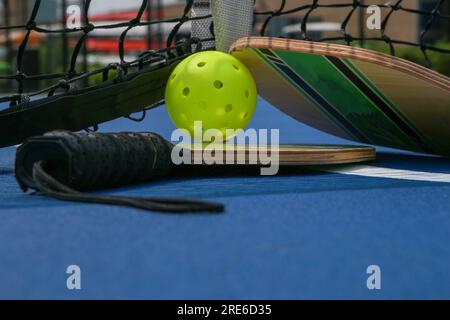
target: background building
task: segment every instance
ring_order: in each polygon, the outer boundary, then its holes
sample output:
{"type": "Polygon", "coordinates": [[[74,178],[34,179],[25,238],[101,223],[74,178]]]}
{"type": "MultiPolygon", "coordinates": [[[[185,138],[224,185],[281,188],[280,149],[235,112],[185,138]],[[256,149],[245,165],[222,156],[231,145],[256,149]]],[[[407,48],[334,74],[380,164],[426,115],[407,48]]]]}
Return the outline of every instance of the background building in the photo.
{"type": "MultiPolygon", "coordinates": [[[[127,34],[124,44],[126,60],[132,59],[144,51],[157,49],[166,47],[166,39],[177,22],[176,18],[182,17],[186,2],[182,0],[150,0],[141,21],[167,21],[146,26],[133,27],[127,34]]],[[[82,33],[63,33],[43,34],[32,31],[22,69],[26,74],[37,74],[57,72],[67,70],[73,50],[82,33]]],[[[0,73],[10,73],[16,69],[16,52],[25,34],[23,27],[29,19],[35,0],[0,0],[0,73]],[[6,29],[1,27],[15,25],[20,27],[14,29],[6,29]]],[[[82,53],[77,61],[77,68],[81,71],[85,71],[96,66],[118,61],[118,40],[127,27],[107,29],[97,29],[90,33],[86,40],[82,53]]],[[[318,39],[342,37],[341,26],[351,7],[332,7],[337,4],[343,4],[343,0],[319,0],[320,7],[313,10],[307,20],[307,38],[318,39]]],[[[107,25],[130,21],[134,18],[142,1],[136,0],[121,1],[117,0],[92,0],[88,18],[93,25],[107,25]]],[[[291,13],[273,17],[267,27],[266,35],[298,38],[302,36],[300,26],[308,13],[311,0],[287,0],[282,11],[291,13]]],[[[385,35],[393,39],[417,43],[430,17],[396,9],[392,14],[385,29],[385,35]]],[[[36,20],[37,24],[48,29],[61,29],[65,26],[63,14],[67,6],[75,4],[83,8],[84,0],[44,0],[41,4],[36,20]]],[[[356,38],[381,38],[381,30],[370,30],[364,25],[368,16],[364,9],[356,9],[349,19],[345,33],[356,38]]],[[[256,0],[256,11],[262,14],[256,16],[255,27],[256,35],[270,14],[280,9],[281,1],[273,0],[256,0]]],[[[426,38],[427,43],[442,41],[448,41],[449,19],[437,19],[428,32],[426,38]]],[[[436,0],[405,0],[400,4],[410,9],[431,12],[436,4],[436,0]]],[[[178,39],[190,36],[190,22],[186,22],[177,33],[178,39]]],[[[441,9],[441,14],[449,14],[450,1],[446,1],[441,9]]],[[[362,44],[376,50],[386,50],[379,47],[380,41],[374,47],[367,43],[362,44]]],[[[381,3],[384,1],[361,0],[366,4],[381,3]]],[[[383,19],[391,10],[383,7],[382,15],[383,19]]]]}

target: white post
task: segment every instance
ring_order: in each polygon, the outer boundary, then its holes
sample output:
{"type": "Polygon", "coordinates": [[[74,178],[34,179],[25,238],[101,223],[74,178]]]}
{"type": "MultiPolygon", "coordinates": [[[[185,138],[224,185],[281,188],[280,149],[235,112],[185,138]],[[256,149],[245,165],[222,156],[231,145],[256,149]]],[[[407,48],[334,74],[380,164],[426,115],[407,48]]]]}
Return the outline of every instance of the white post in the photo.
{"type": "Polygon", "coordinates": [[[216,49],[221,51],[228,52],[232,44],[241,37],[247,37],[252,35],[254,8],[254,0],[211,0],[211,8],[214,21],[214,31],[216,39],[216,49]]]}

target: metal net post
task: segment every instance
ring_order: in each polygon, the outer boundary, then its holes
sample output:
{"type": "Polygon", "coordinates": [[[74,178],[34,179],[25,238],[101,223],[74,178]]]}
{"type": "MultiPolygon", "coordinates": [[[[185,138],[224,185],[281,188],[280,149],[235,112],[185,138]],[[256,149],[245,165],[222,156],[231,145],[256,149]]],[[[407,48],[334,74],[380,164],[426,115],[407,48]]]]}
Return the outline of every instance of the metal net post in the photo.
{"type": "Polygon", "coordinates": [[[217,50],[228,52],[232,44],[241,37],[246,37],[252,35],[254,6],[254,0],[211,0],[211,6],[214,22],[214,29],[216,37],[216,46],[217,50]]]}

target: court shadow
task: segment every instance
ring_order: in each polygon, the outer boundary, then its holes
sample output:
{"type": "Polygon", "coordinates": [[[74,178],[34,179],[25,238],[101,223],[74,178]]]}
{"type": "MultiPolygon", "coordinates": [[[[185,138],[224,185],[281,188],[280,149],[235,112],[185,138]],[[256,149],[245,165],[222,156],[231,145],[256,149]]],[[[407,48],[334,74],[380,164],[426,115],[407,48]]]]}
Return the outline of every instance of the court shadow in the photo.
{"type": "MultiPolygon", "coordinates": [[[[97,192],[99,194],[190,198],[199,199],[230,198],[248,195],[268,195],[359,190],[376,189],[419,188],[433,187],[438,185],[449,186],[450,184],[424,181],[417,181],[348,175],[318,171],[301,167],[282,167],[276,176],[261,176],[259,167],[239,166],[207,166],[193,167],[176,170],[172,178],[97,192]]],[[[422,155],[416,155],[389,153],[380,153],[376,161],[366,164],[373,166],[418,171],[450,173],[450,162],[448,158],[444,158],[422,155]]],[[[23,194],[17,186],[17,192],[6,197],[0,196],[3,208],[51,207],[56,206],[72,206],[77,204],[59,201],[40,196],[23,194]]],[[[8,178],[14,179],[11,174],[8,178]]]]}
{"type": "MultiPolygon", "coordinates": [[[[338,174],[309,169],[302,167],[282,167],[276,176],[261,176],[259,167],[238,166],[222,167],[210,166],[208,167],[192,167],[187,170],[179,171],[176,179],[165,180],[128,188],[122,188],[119,192],[130,192],[139,195],[151,192],[161,196],[179,195],[185,197],[205,198],[230,197],[249,195],[320,192],[370,189],[384,189],[430,187],[441,185],[450,187],[448,183],[396,179],[338,174]]],[[[423,155],[415,155],[395,153],[380,153],[376,161],[363,164],[366,165],[394,169],[442,173],[450,173],[450,160],[446,158],[423,155]]]]}
{"type": "Polygon", "coordinates": [[[14,172],[15,171],[11,168],[4,167],[0,167],[0,175],[4,175],[13,174],[14,172]]]}
{"type": "Polygon", "coordinates": [[[381,165],[389,165],[389,167],[401,168],[403,169],[418,170],[422,169],[430,172],[437,172],[441,171],[446,172],[450,172],[450,158],[430,155],[418,154],[408,154],[388,152],[379,152],[377,155],[377,159],[374,165],[380,166],[381,165]]]}

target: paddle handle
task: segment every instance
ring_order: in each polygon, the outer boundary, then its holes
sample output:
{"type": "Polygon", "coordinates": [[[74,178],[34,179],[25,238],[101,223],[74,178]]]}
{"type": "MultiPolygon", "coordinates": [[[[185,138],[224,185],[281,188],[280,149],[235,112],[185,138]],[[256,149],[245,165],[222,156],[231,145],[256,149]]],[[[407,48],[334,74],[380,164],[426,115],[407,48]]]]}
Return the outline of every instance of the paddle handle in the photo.
{"type": "Polygon", "coordinates": [[[158,179],[169,175],[174,167],[171,158],[172,144],[156,134],[152,133],[89,133],[83,134],[64,131],[54,131],[41,136],[30,138],[17,149],[15,167],[16,179],[23,190],[34,189],[43,194],[60,200],[126,206],[153,211],[176,212],[221,212],[224,208],[222,204],[202,201],[176,198],[140,197],[97,194],[90,194],[79,192],[129,185],[158,179]]]}

